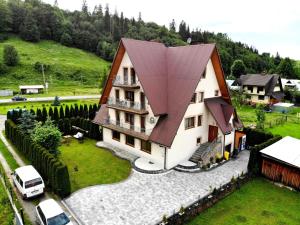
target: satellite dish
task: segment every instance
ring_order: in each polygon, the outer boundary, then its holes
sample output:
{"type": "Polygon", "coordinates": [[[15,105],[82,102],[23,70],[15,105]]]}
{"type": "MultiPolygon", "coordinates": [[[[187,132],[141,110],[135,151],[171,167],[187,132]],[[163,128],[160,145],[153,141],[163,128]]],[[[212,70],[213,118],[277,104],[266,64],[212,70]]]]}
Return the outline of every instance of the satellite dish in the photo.
{"type": "Polygon", "coordinates": [[[151,124],[155,123],[155,118],[153,117],[150,118],[150,122],[151,124]]]}
{"type": "Polygon", "coordinates": [[[189,37],[186,42],[189,44],[191,44],[192,39],[189,37]]]}

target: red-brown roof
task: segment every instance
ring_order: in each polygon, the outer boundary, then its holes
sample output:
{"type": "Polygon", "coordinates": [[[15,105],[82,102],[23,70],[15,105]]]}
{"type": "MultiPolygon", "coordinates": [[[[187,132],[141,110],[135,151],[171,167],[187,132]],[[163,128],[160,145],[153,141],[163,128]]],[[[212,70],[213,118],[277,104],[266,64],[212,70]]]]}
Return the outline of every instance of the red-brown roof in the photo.
{"type": "Polygon", "coordinates": [[[229,104],[225,101],[224,101],[222,97],[215,97],[213,98],[208,98],[204,100],[205,104],[213,116],[217,123],[224,135],[225,134],[229,133],[232,131],[232,127],[229,123],[229,121],[234,112],[234,108],[229,104]]]}
{"type": "MultiPolygon", "coordinates": [[[[149,103],[154,115],[160,115],[159,119],[149,138],[152,141],[168,147],[170,147],[189,104],[193,94],[199,82],[209,60],[213,54],[218,55],[215,44],[205,44],[175,47],[167,47],[160,43],[127,39],[122,38],[120,46],[124,47],[132,63],[149,103]]],[[[219,66],[218,70],[220,74],[217,74],[218,83],[226,85],[223,72],[219,66]]],[[[230,102],[228,88],[221,89],[222,95],[230,102]]],[[[213,65],[220,64],[219,57],[214,57],[213,65]]],[[[108,96],[105,96],[99,101],[103,104],[108,96]]],[[[108,80],[114,80],[111,76],[108,80]]],[[[112,88],[107,85],[105,88],[112,88]]]]}

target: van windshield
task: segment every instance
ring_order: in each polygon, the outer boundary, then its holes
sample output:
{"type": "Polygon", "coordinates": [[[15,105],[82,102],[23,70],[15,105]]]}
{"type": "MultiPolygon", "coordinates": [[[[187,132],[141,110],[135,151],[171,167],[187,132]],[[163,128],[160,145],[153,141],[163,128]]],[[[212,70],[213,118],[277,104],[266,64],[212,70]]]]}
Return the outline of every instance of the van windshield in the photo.
{"type": "Polygon", "coordinates": [[[69,223],[70,221],[68,217],[67,217],[65,213],[62,213],[54,217],[47,219],[48,225],[65,225],[69,223]]]}
{"type": "Polygon", "coordinates": [[[25,182],[25,189],[33,187],[39,185],[43,183],[41,178],[38,178],[28,181],[25,182]]]}

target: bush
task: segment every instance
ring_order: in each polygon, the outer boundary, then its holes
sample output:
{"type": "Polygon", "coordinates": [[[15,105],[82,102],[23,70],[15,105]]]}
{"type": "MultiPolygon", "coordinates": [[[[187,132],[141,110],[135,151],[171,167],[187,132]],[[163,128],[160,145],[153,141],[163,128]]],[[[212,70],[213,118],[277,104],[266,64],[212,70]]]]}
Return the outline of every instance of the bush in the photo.
{"type": "Polygon", "coordinates": [[[18,53],[14,46],[10,45],[5,45],[4,48],[3,55],[4,63],[8,66],[16,66],[19,62],[19,58],[18,53]]]}
{"type": "Polygon", "coordinates": [[[73,43],[72,37],[67,33],[63,33],[61,37],[60,42],[61,44],[67,46],[71,46],[73,43]]]}
{"type": "Polygon", "coordinates": [[[1,63],[0,64],[0,75],[4,74],[8,72],[8,68],[5,64],[1,63]]]}

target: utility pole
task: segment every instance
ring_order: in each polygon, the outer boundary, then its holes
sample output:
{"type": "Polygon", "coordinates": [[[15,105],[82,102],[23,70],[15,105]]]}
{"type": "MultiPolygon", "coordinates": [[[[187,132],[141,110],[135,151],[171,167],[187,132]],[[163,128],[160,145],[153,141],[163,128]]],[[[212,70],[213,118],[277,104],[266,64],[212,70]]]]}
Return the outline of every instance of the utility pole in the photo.
{"type": "Polygon", "coordinates": [[[45,90],[46,88],[46,93],[48,93],[48,84],[47,86],[44,72],[44,66],[45,65],[41,64],[42,69],[42,73],[44,82],[45,90]]]}

